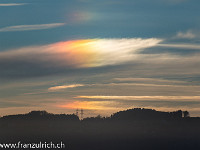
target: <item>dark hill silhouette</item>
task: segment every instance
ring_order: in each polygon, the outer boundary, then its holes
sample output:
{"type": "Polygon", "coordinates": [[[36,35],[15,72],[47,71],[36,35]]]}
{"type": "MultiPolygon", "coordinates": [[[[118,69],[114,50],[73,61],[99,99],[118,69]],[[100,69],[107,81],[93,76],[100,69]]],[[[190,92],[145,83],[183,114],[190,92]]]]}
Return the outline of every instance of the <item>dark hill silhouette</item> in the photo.
{"type": "Polygon", "coordinates": [[[67,149],[72,150],[123,150],[121,149],[130,150],[153,150],[157,149],[168,150],[176,150],[193,149],[195,150],[200,148],[200,118],[189,117],[189,112],[180,110],[172,112],[162,112],[150,109],[135,108],[115,113],[109,117],[101,117],[100,115],[96,117],[86,118],[80,121],[77,115],[71,114],[52,114],[45,111],[33,111],[26,114],[3,116],[5,117],[0,118],[0,143],[5,142],[16,142],[21,141],[25,143],[32,142],[51,142],[49,141],[58,142],[63,141],[66,145],[67,149]]]}
{"type": "Polygon", "coordinates": [[[49,113],[45,111],[32,111],[26,114],[10,115],[2,117],[1,120],[52,120],[50,121],[55,120],[62,120],[75,121],[79,121],[78,115],[77,117],[75,114],[55,114],[49,113]]]}
{"type": "Polygon", "coordinates": [[[144,120],[161,119],[178,119],[182,118],[183,114],[184,113],[180,110],[172,112],[163,112],[154,110],[152,109],[136,108],[134,109],[130,109],[125,111],[121,111],[116,113],[111,116],[111,119],[116,120],[144,120]]]}
{"type": "MultiPolygon", "coordinates": [[[[167,112],[157,111],[153,109],[135,108],[134,109],[130,109],[123,111],[122,111],[115,113],[109,117],[101,117],[99,114],[97,117],[93,117],[82,119],[85,121],[92,121],[111,120],[143,120],[162,119],[179,119],[185,117],[189,117],[189,112],[187,111],[182,111],[180,110],[172,112],[167,112]]],[[[38,120],[36,119],[45,120],[50,120],[54,119],[59,120],[63,120],[80,121],[77,115],[73,114],[53,114],[43,110],[44,111],[32,111],[26,114],[10,115],[1,117],[0,119],[3,120],[21,119],[28,120],[38,120]]]]}

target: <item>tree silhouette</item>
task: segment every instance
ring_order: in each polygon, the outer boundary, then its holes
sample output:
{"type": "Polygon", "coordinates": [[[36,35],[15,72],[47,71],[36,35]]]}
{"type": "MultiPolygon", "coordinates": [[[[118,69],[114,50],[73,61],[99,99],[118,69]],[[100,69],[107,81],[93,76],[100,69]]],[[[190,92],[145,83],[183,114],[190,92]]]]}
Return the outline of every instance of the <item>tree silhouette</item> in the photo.
{"type": "Polygon", "coordinates": [[[190,115],[188,111],[183,111],[184,118],[189,117],[190,117],[190,115]]]}

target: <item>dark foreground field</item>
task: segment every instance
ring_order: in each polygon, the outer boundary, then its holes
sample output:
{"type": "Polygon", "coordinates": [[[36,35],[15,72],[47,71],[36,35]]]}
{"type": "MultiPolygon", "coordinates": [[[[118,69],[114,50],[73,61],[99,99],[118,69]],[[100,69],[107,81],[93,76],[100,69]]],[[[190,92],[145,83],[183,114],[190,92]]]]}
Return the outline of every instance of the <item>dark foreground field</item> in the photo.
{"type": "Polygon", "coordinates": [[[2,117],[0,120],[0,143],[15,143],[19,142],[24,143],[51,142],[57,143],[62,141],[65,145],[65,149],[72,150],[145,150],[153,150],[157,149],[162,150],[196,150],[200,148],[200,118],[189,117],[187,112],[178,111],[174,112],[160,112],[149,109],[130,109],[132,110],[122,111],[117,113],[107,118],[98,117],[81,120],[75,115],[58,115],[50,114],[44,111],[34,111],[28,114],[2,117]],[[181,116],[185,115],[185,117],[181,116]]]}

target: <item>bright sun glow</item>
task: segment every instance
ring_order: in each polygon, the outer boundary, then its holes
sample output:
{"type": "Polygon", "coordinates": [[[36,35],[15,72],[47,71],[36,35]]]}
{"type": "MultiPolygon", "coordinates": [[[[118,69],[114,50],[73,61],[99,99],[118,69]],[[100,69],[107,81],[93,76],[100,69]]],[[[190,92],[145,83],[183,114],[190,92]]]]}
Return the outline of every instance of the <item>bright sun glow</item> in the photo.
{"type": "Polygon", "coordinates": [[[105,110],[110,109],[108,110],[116,109],[111,106],[115,103],[111,101],[112,102],[106,101],[76,101],[74,102],[63,105],[59,105],[58,107],[71,109],[75,109],[79,108],[91,110],[105,110]]]}

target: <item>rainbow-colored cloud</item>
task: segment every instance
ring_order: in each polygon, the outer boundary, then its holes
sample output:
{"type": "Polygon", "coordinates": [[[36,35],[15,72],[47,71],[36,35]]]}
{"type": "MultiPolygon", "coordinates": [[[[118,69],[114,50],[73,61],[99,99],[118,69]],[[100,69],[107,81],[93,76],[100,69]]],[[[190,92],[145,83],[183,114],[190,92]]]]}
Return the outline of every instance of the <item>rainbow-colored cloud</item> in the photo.
{"type": "Polygon", "coordinates": [[[17,67],[19,68],[23,66],[31,64],[31,65],[43,67],[58,67],[79,68],[98,67],[102,66],[119,64],[127,62],[135,59],[139,56],[137,55],[140,50],[154,46],[156,46],[162,40],[153,38],[146,39],[137,38],[133,38],[129,39],[88,39],[60,42],[48,45],[28,47],[12,50],[4,52],[0,52],[0,65],[2,62],[14,65],[18,64],[22,65],[17,67]]]}

